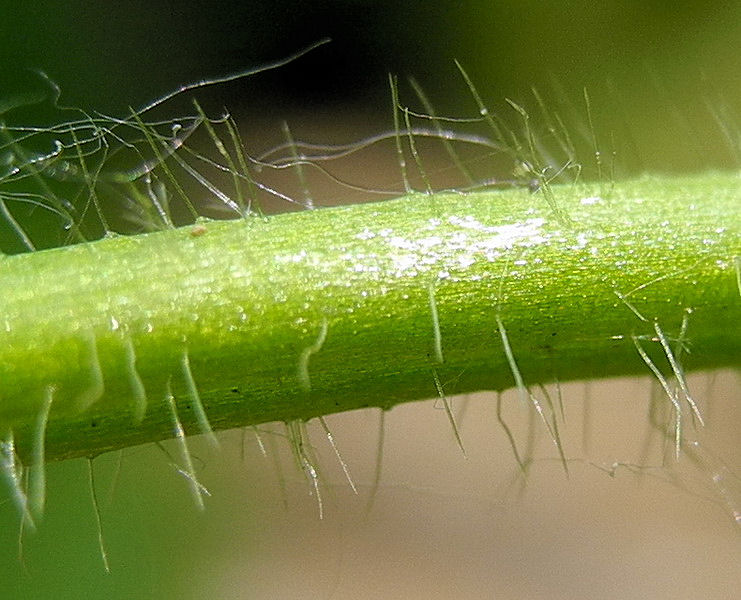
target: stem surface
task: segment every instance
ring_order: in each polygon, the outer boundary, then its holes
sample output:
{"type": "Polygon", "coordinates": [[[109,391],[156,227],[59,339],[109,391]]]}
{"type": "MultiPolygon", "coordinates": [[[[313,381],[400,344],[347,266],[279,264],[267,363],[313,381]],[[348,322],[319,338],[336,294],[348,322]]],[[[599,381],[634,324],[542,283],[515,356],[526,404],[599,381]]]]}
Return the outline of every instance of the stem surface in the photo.
{"type": "Polygon", "coordinates": [[[709,174],[688,178],[646,177],[616,184],[550,186],[558,215],[540,193],[520,189],[408,196],[391,201],[232,221],[213,221],[141,236],[119,237],[1,259],[0,268],[0,433],[12,434],[21,460],[31,463],[42,436],[47,461],[87,455],[174,436],[171,397],[187,434],[274,421],[300,420],[367,406],[391,407],[398,403],[449,394],[510,388],[520,377],[525,384],[648,373],[646,357],[665,374],[741,364],[741,306],[739,284],[741,179],[737,174],[709,174]]]}

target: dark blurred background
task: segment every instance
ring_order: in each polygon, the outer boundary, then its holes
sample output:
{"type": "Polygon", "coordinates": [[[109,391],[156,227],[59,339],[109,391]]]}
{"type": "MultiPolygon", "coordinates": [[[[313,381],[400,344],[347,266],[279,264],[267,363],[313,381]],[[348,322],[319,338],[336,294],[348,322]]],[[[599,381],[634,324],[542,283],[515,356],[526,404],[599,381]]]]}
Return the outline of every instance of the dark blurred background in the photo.
{"type": "MultiPolygon", "coordinates": [[[[90,2],[8,2],[0,2],[0,98],[28,92],[34,84],[31,70],[42,70],[62,89],[61,104],[120,115],[188,82],[229,74],[279,58],[327,36],[334,41],[286,68],[197,92],[206,109],[220,110],[223,106],[250,119],[245,124],[289,119],[293,128],[301,125],[292,115],[331,115],[336,122],[356,110],[375,123],[391,123],[387,74],[400,76],[403,100],[411,106],[422,107],[402,84],[409,75],[417,79],[440,113],[455,116],[476,116],[476,108],[452,60],[460,60],[487,103],[508,119],[517,118],[501,104],[505,96],[536,111],[530,88],[537,88],[548,106],[584,113],[583,88],[592,96],[595,126],[602,132],[613,132],[633,146],[621,147],[623,163],[632,168],[696,169],[708,166],[736,166],[722,137],[712,114],[737,110],[741,87],[741,2],[598,2],[571,0],[557,2],[485,1],[402,2],[358,0],[307,2],[280,0],[272,2],[90,2]]],[[[181,108],[176,100],[167,109],[171,117],[181,108]]],[[[189,98],[180,99],[186,110],[190,110],[189,98]]]]}
{"type": "MultiPolygon", "coordinates": [[[[213,119],[228,111],[234,115],[249,156],[259,156],[286,141],[286,122],[294,140],[324,144],[352,143],[394,127],[388,75],[398,76],[400,104],[420,113],[430,112],[409,84],[413,77],[439,116],[480,119],[478,123],[443,123],[446,129],[489,138],[494,137],[454,61],[462,64],[490,112],[507,131],[522,132],[523,118],[506,100],[525,108],[530,116],[529,126],[554,174],[572,158],[560,152],[565,142],[572,146],[583,178],[630,177],[646,171],[695,172],[707,169],[736,169],[741,162],[741,12],[740,2],[502,2],[279,1],[275,2],[12,2],[0,0],[0,119],[9,126],[50,125],[82,116],[81,112],[59,110],[62,106],[122,118],[184,85],[233,74],[278,60],[327,37],[333,41],[281,68],[178,95],[145,115],[148,121],[194,115],[194,98],[213,119]]],[[[356,186],[400,194],[405,190],[391,139],[348,160],[325,163],[335,177],[356,186]]],[[[251,175],[299,202],[290,203],[273,196],[264,200],[266,212],[297,209],[308,188],[318,206],[378,198],[314,175],[305,185],[295,172],[263,170],[251,175]]],[[[459,143],[456,148],[472,172],[471,182],[521,178],[518,163],[505,153],[459,143]]],[[[8,208],[40,248],[70,241],[58,217],[29,203],[13,202],[8,208]]],[[[467,183],[440,145],[419,140],[419,149],[435,188],[459,187],[467,183]]],[[[59,197],[79,199],[72,213],[87,240],[104,233],[84,204],[89,201],[84,182],[79,181],[77,190],[61,189],[59,197]]],[[[112,229],[126,234],[140,231],[115,195],[98,190],[112,229]]],[[[225,217],[225,210],[209,211],[213,197],[186,175],[182,182],[200,214],[225,217]]],[[[0,250],[9,254],[25,250],[21,240],[4,219],[0,221],[0,250]]],[[[39,135],[21,144],[30,155],[50,152],[54,139],[39,135]]],[[[34,177],[12,188],[2,177],[13,151],[8,145],[0,146],[0,184],[21,193],[34,177]]],[[[214,147],[202,128],[188,140],[189,146],[213,154],[214,147]]],[[[104,173],[131,168],[131,160],[107,161],[104,173]]],[[[429,120],[412,118],[412,126],[434,127],[429,120]]],[[[221,187],[224,174],[204,173],[221,187]]],[[[561,175],[565,180],[577,173],[574,167],[561,175]]],[[[179,223],[193,218],[181,209],[179,223]]],[[[411,185],[424,189],[418,176],[411,185]]],[[[96,169],[93,156],[86,168],[96,169]]]]}
{"type": "MultiPolygon", "coordinates": [[[[511,494],[514,462],[492,416],[490,396],[471,405],[474,416],[461,422],[470,459],[462,461],[442,415],[429,404],[402,407],[389,415],[385,478],[371,516],[364,508],[374,478],[377,414],[341,415],[329,420],[361,487],[361,500],[350,495],[338,471],[330,466],[326,521],[320,522],[306,483],[284,456],[283,475],[248,435],[244,462],[239,432],[224,437],[224,454],[213,455],[194,442],[199,471],[214,495],[204,516],[193,509],[184,483],[156,448],[139,448],[95,460],[113,574],[106,577],[101,568],[84,460],[50,466],[48,514],[38,533],[24,537],[25,568],[18,561],[17,517],[10,502],[1,503],[0,597],[15,598],[467,598],[629,598],[728,598],[740,574],[736,530],[701,469],[691,490],[673,486],[659,469],[613,478],[583,460],[575,465],[571,481],[565,481],[556,461],[541,464],[554,478],[533,477],[522,504],[511,494]]],[[[336,143],[356,140],[392,126],[388,73],[399,75],[402,103],[424,110],[405,81],[413,75],[442,115],[476,118],[479,111],[452,60],[461,61],[489,107],[516,128],[519,117],[504,101],[505,96],[530,109],[541,132],[532,87],[569,122],[574,137],[589,153],[592,137],[585,109],[584,88],[591,101],[595,133],[606,152],[615,151],[622,175],[649,170],[678,171],[739,167],[741,76],[741,2],[654,1],[464,2],[319,1],[313,2],[0,1],[0,120],[13,125],[48,124],[59,119],[48,84],[35,72],[42,70],[62,90],[58,104],[123,116],[185,83],[221,76],[278,59],[326,36],[334,40],[285,68],[178,97],[158,110],[163,119],[193,112],[191,97],[197,97],[209,114],[234,113],[249,147],[260,153],[284,140],[280,123],[287,121],[297,139],[336,143]]],[[[590,436],[603,466],[622,459],[646,463],[641,451],[649,384],[575,386],[565,397],[575,419],[564,435],[575,454],[590,436]],[[596,421],[612,411],[614,417],[600,429],[596,421]]],[[[724,415],[737,404],[738,379],[728,375],[694,380],[706,398],[718,399],[714,435],[738,457],[738,431],[724,415]]],[[[362,186],[375,167],[362,163],[347,177],[362,186]]],[[[524,418],[513,425],[520,436],[527,430],[524,418]]],[[[280,446],[280,435],[265,436],[280,446]]]]}

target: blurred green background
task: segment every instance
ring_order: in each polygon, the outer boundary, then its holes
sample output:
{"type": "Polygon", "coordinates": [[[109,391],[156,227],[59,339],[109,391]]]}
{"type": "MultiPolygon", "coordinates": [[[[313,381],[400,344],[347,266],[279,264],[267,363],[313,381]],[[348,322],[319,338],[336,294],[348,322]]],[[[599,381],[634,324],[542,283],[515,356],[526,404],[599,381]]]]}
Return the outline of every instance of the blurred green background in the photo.
{"type": "MultiPolygon", "coordinates": [[[[622,174],[649,170],[678,171],[739,167],[739,106],[741,94],[741,3],[593,1],[525,2],[318,1],[314,2],[66,1],[0,1],[0,102],[39,92],[46,100],[4,113],[0,118],[12,125],[44,123],[59,117],[49,101],[49,88],[35,72],[40,69],[61,88],[59,104],[120,116],[185,83],[227,74],[279,58],[328,35],[334,41],[283,69],[196,92],[207,111],[220,112],[225,105],[235,114],[251,146],[264,150],[281,141],[280,122],[288,120],[296,137],[318,141],[353,141],[392,125],[387,73],[397,74],[402,82],[402,102],[422,110],[403,78],[415,76],[440,114],[460,117],[477,116],[476,107],[452,60],[460,60],[490,107],[515,126],[518,117],[502,100],[507,97],[538,112],[530,88],[536,87],[548,106],[573,116],[574,136],[588,149],[592,141],[584,110],[584,88],[590,92],[596,133],[606,148],[616,149],[622,174]]],[[[286,529],[265,518],[259,502],[280,503],[262,488],[279,487],[264,466],[257,482],[249,478],[259,457],[253,446],[246,465],[237,459],[239,442],[232,440],[230,459],[207,454],[201,466],[217,497],[203,516],[196,513],[182,483],[156,448],[127,451],[116,492],[104,501],[104,525],[114,573],[101,572],[84,460],[50,466],[48,515],[39,532],[25,537],[25,568],[18,565],[17,517],[9,501],[0,506],[0,596],[4,598],[184,598],[222,597],[198,592],[224,554],[225,543],[244,560],[264,564],[262,542],[273,526],[286,536],[286,529]],[[229,469],[248,470],[238,478],[229,469]]],[[[297,510],[307,514],[316,537],[296,533],[308,545],[295,551],[309,555],[323,532],[299,475],[287,476],[303,501],[277,513],[292,524],[297,510]]],[[[336,563],[323,587],[256,597],[331,597],[332,578],[341,579],[343,552],[335,552],[336,563]]],[[[115,456],[95,460],[104,496],[117,472],[115,456]]],[[[188,96],[162,107],[164,118],[193,111],[188,96]]],[[[412,597],[413,589],[396,596],[382,586],[383,571],[378,571],[378,597],[412,597]]],[[[440,597],[460,597],[453,588],[440,588],[440,597]]],[[[435,491],[414,498],[416,503],[434,500],[435,491]]],[[[254,597],[243,589],[227,597],[254,597]]],[[[447,541],[438,538],[436,550],[444,552],[447,541]]],[[[446,500],[459,520],[458,504],[446,500]]],[[[442,452],[455,453],[452,444],[445,443],[442,452]]],[[[522,561],[537,559],[523,550],[522,561]]],[[[344,529],[349,538],[359,534],[353,529],[344,529]]]]}

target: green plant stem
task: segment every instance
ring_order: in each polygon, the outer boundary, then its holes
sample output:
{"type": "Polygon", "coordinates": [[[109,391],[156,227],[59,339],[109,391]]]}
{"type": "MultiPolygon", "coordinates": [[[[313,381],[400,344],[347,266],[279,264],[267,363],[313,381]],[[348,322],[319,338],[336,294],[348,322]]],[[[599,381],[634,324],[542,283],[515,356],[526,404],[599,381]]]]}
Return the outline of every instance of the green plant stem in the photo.
{"type": "Polygon", "coordinates": [[[684,370],[741,365],[741,306],[738,280],[741,180],[737,174],[707,174],[689,178],[648,177],[620,183],[550,187],[562,218],[557,219],[542,194],[521,189],[410,196],[391,201],[232,221],[212,222],[140,236],[119,237],[2,259],[0,268],[0,433],[13,435],[21,460],[32,463],[43,422],[46,460],[85,456],[174,436],[171,395],[187,434],[274,421],[293,421],[369,406],[388,408],[402,402],[449,394],[510,388],[520,376],[525,385],[650,372],[645,358],[666,374],[684,370]]]}

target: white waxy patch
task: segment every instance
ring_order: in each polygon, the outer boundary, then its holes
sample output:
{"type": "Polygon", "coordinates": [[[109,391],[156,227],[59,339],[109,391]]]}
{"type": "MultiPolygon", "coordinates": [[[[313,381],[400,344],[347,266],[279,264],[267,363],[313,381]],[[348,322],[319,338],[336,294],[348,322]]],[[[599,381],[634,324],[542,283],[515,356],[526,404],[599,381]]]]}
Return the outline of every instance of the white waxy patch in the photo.
{"type": "Polygon", "coordinates": [[[576,243],[569,248],[572,250],[581,250],[585,248],[589,243],[590,239],[587,235],[583,233],[579,233],[576,239],[576,243]]]}
{"type": "Polygon", "coordinates": [[[418,249],[424,251],[430,250],[444,244],[444,239],[439,236],[430,236],[432,237],[423,238],[418,240],[411,246],[407,245],[407,241],[397,237],[390,240],[391,245],[401,248],[412,249],[418,249]]]}
{"type": "MultiPolygon", "coordinates": [[[[525,248],[550,241],[551,237],[542,230],[545,218],[532,218],[519,222],[502,225],[487,225],[470,215],[449,217],[446,224],[455,226],[452,232],[448,226],[444,234],[439,232],[444,221],[433,217],[419,227],[419,231],[427,231],[436,233],[425,237],[417,236],[406,237],[387,227],[376,231],[366,227],[354,237],[363,240],[386,240],[392,252],[362,254],[348,251],[342,258],[350,263],[349,270],[358,273],[382,273],[395,277],[414,277],[421,273],[439,273],[439,279],[454,277],[456,281],[460,280],[456,272],[464,271],[481,259],[491,263],[500,259],[505,252],[516,246],[525,248]],[[387,266],[379,266],[379,256],[388,256],[391,264],[387,266]]],[[[580,246],[587,243],[585,239],[580,241],[580,246]]]]}
{"type": "Polygon", "coordinates": [[[489,226],[482,223],[472,216],[468,215],[464,217],[452,216],[448,219],[450,224],[458,226],[462,228],[493,234],[497,237],[497,241],[503,248],[508,247],[524,238],[530,238],[539,237],[541,229],[545,222],[544,218],[532,218],[522,222],[504,225],[489,226]]]}

